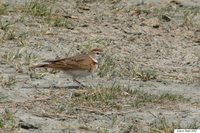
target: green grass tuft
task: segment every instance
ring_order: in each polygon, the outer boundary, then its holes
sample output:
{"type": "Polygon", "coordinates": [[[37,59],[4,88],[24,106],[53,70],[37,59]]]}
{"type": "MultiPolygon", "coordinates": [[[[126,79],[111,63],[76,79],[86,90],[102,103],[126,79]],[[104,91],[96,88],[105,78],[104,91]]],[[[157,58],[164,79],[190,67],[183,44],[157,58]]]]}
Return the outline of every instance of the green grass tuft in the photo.
{"type": "Polygon", "coordinates": [[[7,109],[5,109],[3,113],[0,114],[0,129],[13,130],[15,127],[16,129],[16,122],[14,114],[9,110],[7,109]]]}

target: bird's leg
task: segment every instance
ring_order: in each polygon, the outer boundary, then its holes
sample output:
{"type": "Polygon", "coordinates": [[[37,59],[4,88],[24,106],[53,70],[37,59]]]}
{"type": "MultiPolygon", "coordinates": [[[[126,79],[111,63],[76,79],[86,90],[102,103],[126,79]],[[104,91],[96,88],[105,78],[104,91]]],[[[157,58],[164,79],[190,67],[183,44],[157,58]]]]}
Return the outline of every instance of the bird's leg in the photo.
{"type": "Polygon", "coordinates": [[[85,85],[84,85],[80,82],[78,80],[74,79],[73,81],[80,85],[81,87],[85,87],[85,85]]]}

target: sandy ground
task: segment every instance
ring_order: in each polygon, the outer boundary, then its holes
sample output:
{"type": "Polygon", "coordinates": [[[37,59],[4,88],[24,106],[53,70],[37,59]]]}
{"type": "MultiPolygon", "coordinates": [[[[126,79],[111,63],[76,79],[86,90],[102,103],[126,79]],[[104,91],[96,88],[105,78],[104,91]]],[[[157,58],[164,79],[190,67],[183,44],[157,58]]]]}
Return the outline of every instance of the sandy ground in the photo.
{"type": "Polygon", "coordinates": [[[0,132],[57,132],[98,132],[102,133],[111,132],[120,132],[124,133],[135,132],[147,132],[170,133],[175,128],[200,128],[200,33],[200,2],[197,0],[168,1],[150,0],[145,1],[119,0],[83,0],[79,1],[69,0],[60,0],[56,1],[50,0],[38,2],[43,6],[37,6],[38,1],[33,1],[32,6],[30,1],[22,0],[5,0],[0,2],[0,85],[0,132]],[[101,62],[99,70],[95,74],[79,81],[91,87],[82,89],[77,87],[68,76],[60,72],[43,69],[31,70],[30,66],[40,63],[44,60],[64,57],[87,51],[96,47],[104,48],[105,55],[101,62]],[[119,91],[108,91],[120,87],[119,91]]]}

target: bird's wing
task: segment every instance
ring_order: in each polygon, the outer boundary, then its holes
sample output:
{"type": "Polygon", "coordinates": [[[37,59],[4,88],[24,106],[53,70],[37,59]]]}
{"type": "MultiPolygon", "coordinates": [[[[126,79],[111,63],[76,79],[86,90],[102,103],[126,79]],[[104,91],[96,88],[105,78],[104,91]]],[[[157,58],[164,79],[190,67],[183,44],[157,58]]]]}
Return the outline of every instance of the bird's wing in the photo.
{"type": "Polygon", "coordinates": [[[60,59],[54,60],[45,61],[49,63],[48,66],[49,67],[57,69],[68,70],[77,70],[75,69],[80,70],[80,69],[83,70],[90,70],[92,63],[90,58],[87,58],[90,56],[86,55],[76,55],[78,56],[74,56],[67,58],[60,59]]]}
{"type": "Polygon", "coordinates": [[[52,60],[47,60],[43,62],[53,63],[62,61],[67,60],[79,61],[84,60],[87,55],[78,55],[74,56],[65,58],[52,60]]]}

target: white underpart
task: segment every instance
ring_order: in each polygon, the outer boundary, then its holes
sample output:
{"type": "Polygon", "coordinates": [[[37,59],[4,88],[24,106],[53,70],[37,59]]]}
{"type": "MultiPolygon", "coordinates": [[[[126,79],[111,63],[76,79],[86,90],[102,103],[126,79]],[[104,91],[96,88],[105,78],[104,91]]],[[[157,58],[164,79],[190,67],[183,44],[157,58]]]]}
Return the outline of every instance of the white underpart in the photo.
{"type": "Polygon", "coordinates": [[[84,77],[89,76],[91,73],[92,75],[92,72],[88,70],[70,70],[63,72],[66,73],[68,75],[72,76],[73,79],[84,77]]]}
{"type": "MultiPolygon", "coordinates": [[[[67,71],[62,71],[66,74],[69,75],[74,79],[88,76],[92,74],[94,72],[90,70],[69,70],[67,71]]],[[[97,66],[98,62],[95,58],[92,57],[92,56],[88,56],[97,64],[95,65],[97,70],[98,64],[97,66]]]]}

